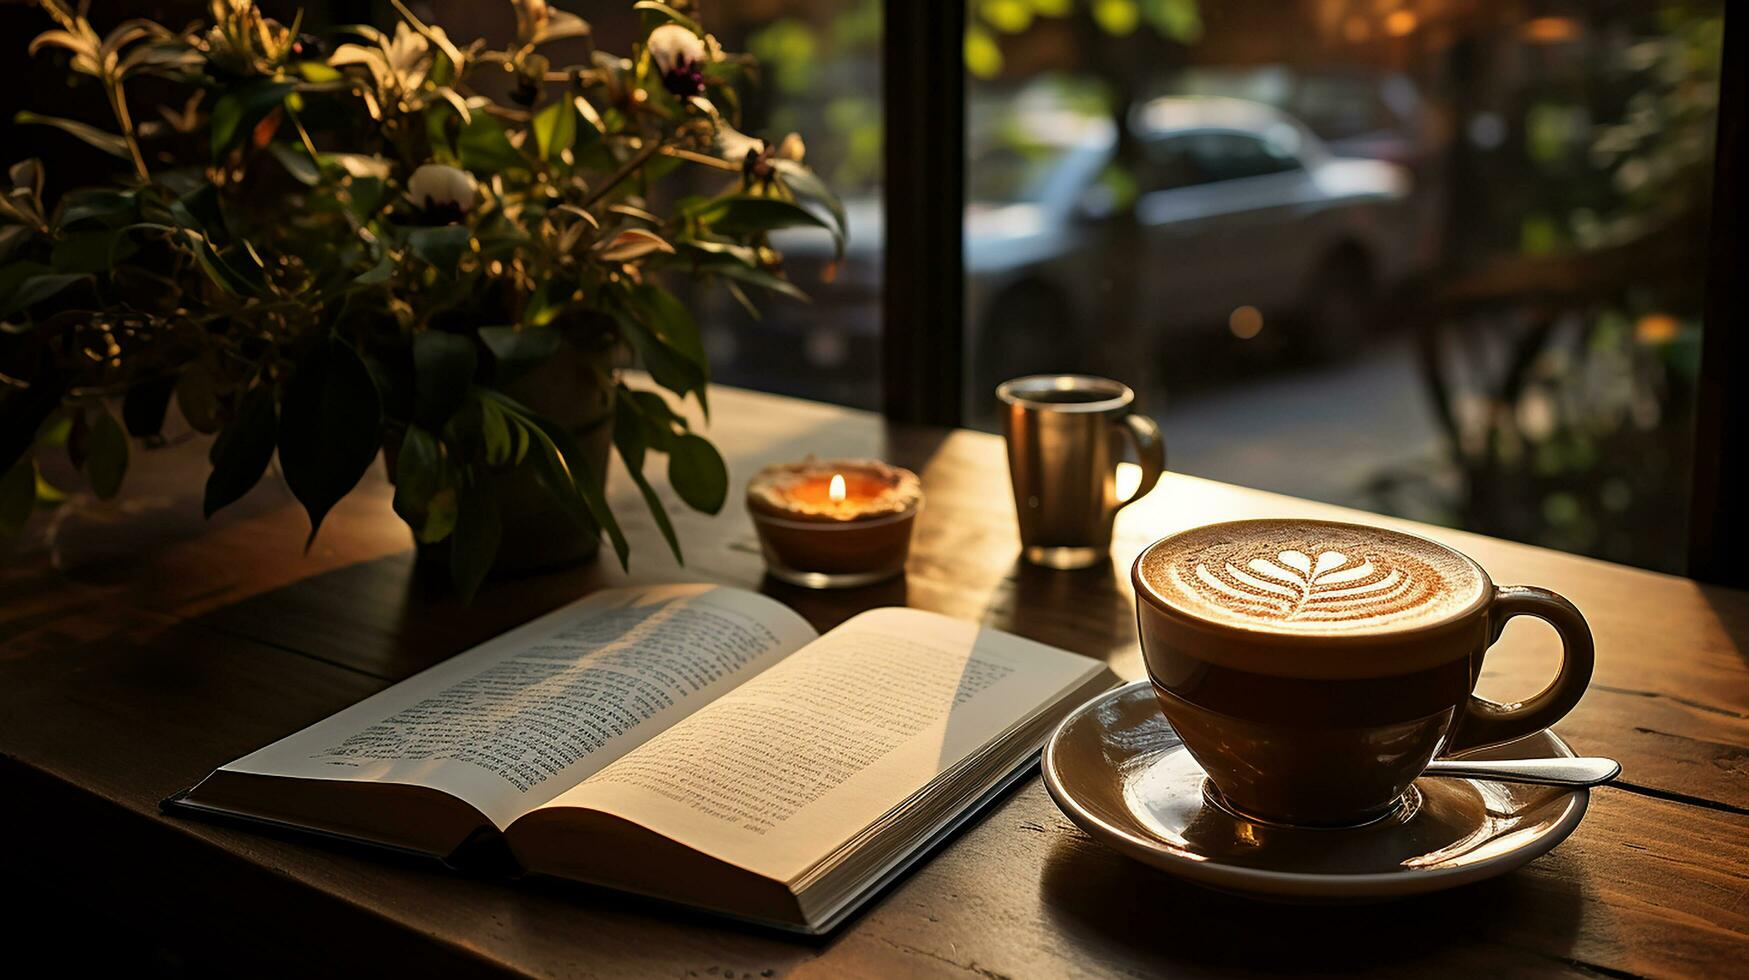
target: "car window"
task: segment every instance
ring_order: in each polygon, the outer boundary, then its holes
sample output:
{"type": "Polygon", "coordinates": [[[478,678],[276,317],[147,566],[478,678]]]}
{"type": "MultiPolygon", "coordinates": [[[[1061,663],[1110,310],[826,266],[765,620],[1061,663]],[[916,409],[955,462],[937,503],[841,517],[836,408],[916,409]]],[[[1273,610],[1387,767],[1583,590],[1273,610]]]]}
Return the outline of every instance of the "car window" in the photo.
{"type": "Polygon", "coordinates": [[[1250,134],[1211,132],[1194,134],[1186,138],[1188,151],[1209,181],[1222,181],[1267,175],[1299,169],[1300,164],[1297,158],[1276,143],[1250,134]]]}
{"type": "Polygon", "coordinates": [[[999,205],[1018,203],[1036,203],[1048,196],[1055,175],[1059,172],[1069,152],[1062,146],[1037,144],[1023,145],[995,145],[973,152],[968,171],[967,199],[972,204],[999,205]]]}
{"type": "Polygon", "coordinates": [[[1301,169],[1301,162],[1288,148],[1277,141],[1245,133],[1211,131],[1184,134],[1150,142],[1147,150],[1149,190],[1164,190],[1286,172],[1301,169]]]}
{"type": "Polygon", "coordinates": [[[1178,136],[1151,141],[1146,145],[1144,175],[1145,190],[1152,191],[1177,189],[1208,182],[1211,178],[1205,173],[1189,146],[1190,137],[1178,136]]]}

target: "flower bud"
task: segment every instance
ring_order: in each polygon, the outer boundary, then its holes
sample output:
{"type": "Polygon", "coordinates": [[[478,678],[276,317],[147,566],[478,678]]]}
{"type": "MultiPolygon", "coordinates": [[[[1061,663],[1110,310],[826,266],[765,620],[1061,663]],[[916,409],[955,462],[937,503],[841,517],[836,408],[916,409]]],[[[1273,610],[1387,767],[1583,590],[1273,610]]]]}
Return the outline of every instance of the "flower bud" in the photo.
{"type": "Polygon", "coordinates": [[[309,33],[301,33],[292,41],[291,52],[295,57],[310,60],[324,60],[328,54],[327,45],[323,38],[309,33]]]}
{"type": "Polygon", "coordinates": [[[441,164],[425,164],[416,169],[407,182],[407,197],[435,218],[440,217],[450,222],[459,221],[474,205],[478,187],[475,178],[465,170],[441,164]]]}
{"type": "Polygon", "coordinates": [[[709,60],[708,51],[703,40],[689,30],[676,24],[664,24],[651,32],[647,41],[647,47],[659,73],[664,87],[671,93],[680,98],[701,94],[704,90],[703,66],[709,60]]]}

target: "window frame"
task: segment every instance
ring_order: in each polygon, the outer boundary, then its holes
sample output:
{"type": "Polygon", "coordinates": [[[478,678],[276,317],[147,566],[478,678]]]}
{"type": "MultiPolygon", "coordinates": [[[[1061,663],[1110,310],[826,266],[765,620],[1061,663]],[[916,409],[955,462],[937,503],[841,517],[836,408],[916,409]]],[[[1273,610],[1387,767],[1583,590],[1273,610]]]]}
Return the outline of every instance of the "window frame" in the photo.
{"type": "Polygon", "coordinates": [[[884,0],[882,49],[884,261],[882,277],[882,382],[884,414],[892,421],[950,426],[960,425],[964,359],[964,267],[962,226],[965,197],[965,72],[963,54],[966,5],[958,0],[926,3],[884,0]]]}
{"type": "Polygon", "coordinates": [[[1736,16],[1725,10],[1709,237],[1702,317],[1702,342],[1689,519],[1689,574],[1697,579],[1739,587],[1749,586],[1749,564],[1743,557],[1749,546],[1749,462],[1744,451],[1749,445],[1749,341],[1743,336],[1746,312],[1742,289],[1743,228],[1749,221],[1749,201],[1741,190],[1745,151],[1743,114],[1746,108],[1745,47],[1748,29],[1740,7],[1736,16]]]}
{"type": "MultiPolygon", "coordinates": [[[[881,337],[884,415],[893,422],[959,426],[965,366],[963,220],[965,193],[965,4],[955,1],[924,3],[888,0],[883,5],[884,218],[885,226],[881,337]]],[[[1744,158],[1742,114],[1745,108],[1745,18],[1725,11],[1702,331],[1702,348],[1689,513],[1689,574],[1701,580],[1742,587],[1749,583],[1749,470],[1749,340],[1742,336],[1746,311],[1741,289],[1742,228],[1749,227],[1749,206],[1738,184],[1744,158]]]]}

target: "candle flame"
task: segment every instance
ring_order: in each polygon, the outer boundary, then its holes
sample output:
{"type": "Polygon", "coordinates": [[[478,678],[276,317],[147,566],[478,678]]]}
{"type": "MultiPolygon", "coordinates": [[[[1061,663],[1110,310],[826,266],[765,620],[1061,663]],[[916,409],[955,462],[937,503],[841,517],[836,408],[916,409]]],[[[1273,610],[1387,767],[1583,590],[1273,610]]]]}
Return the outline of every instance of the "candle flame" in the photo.
{"type": "Polygon", "coordinates": [[[844,501],[847,495],[845,479],[842,474],[835,473],[830,480],[828,491],[829,498],[836,503],[844,501]]]}

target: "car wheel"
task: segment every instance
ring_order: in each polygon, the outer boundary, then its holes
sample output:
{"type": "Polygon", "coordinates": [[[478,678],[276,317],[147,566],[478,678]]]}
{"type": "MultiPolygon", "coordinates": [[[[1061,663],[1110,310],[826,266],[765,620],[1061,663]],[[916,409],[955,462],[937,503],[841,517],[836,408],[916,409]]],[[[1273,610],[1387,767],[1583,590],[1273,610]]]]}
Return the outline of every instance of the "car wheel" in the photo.
{"type": "Polygon", "coordinates": [[[1060,292],[1042,283],[1028,281],[1000,293],[984,317],[977,348],[979,358],[968,375],[987,393],[1004,380],[1032,374],[1074,372],[1084,367],[1085,338],[1081,337],[1069,303],[1060,292]]]}
{"type": "Polygon", "coordinates": [[[1321,263],[1301,306],[1295,347],[1304,355],[1317,360],[1330,360],[1348,353],[1371,336],[1376,314],[1376,286],[1370,262],[1355,248],[1342,248],[1333,252],[1321,263]]]}

